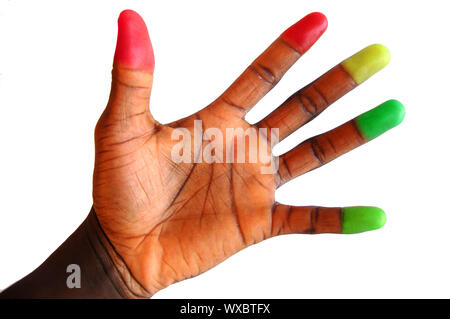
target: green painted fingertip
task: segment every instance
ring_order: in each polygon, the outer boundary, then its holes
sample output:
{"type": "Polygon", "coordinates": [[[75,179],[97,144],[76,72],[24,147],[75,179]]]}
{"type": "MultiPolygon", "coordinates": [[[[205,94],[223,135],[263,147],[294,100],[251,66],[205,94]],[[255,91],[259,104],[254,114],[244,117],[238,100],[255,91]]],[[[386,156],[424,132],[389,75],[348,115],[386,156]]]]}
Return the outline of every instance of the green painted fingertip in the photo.
{"type": "Polygon", "coordinates": [[[403,121],[405,114],[405,109],[402,103],[396,100],[390,100],[385,102],[377,107],[368,111],[368,112],[362,114],[356,118],[356,122],[362,136],[369,140],[373,139],[399,124],[403,121]]]}
{"type": "Polygon", "coordinates": [[[386,220],[386,216],[385,212],[381,209],[376,207],[370,207],[359,206],[355,207],[349,207],[343,208],[342,213],[342,234],[351,234],[364,232],[378,229],[384,226],[386,220]]]}

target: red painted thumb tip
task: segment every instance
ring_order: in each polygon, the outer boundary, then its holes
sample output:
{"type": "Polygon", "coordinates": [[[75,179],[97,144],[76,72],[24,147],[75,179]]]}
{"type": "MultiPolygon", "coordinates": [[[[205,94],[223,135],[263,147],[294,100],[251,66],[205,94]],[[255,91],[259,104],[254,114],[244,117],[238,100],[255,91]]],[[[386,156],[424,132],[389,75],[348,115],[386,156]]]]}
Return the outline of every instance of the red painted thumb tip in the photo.
{"type": "Polygon", "coordinates": [[[319,12],[314,12],[309,14],[290,27],[282,33],[281,37],[291,46],[297,51],[302,54],[304,54],[320,37],[325,31],[327,29],[328,23],[327,19],[325,15],[319,12]]]}
{"type": "Polygon", "coordinates": [[[116,48],[114,59],[115,63],[128,68],[138,69],[153,70],[154,68],[154,55],[152,46],[145,23],[139,14],[132,10],[123,10],[118,19],[118,32],[116,48]]]}

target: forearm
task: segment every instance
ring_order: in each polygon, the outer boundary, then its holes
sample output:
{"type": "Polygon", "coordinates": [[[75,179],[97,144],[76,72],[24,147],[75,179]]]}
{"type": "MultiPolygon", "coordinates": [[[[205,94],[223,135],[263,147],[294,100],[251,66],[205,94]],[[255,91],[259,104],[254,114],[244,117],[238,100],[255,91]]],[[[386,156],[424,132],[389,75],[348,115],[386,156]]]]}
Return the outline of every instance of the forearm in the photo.
{"type": "Polygon", "coordinates": [[[31,273],[2,292],[0,298],[143,298],[151,296],[134,280],[121,259],[116,253],[104,234],[99,224],[93,208],[87,218],[78,228],[44,263],[31,273]],[[79,276],[79,282],[73,277],[69,278],[71,271],[67,272],[69,265],[79,266],[79,273],[72,276],[79,276]]]}

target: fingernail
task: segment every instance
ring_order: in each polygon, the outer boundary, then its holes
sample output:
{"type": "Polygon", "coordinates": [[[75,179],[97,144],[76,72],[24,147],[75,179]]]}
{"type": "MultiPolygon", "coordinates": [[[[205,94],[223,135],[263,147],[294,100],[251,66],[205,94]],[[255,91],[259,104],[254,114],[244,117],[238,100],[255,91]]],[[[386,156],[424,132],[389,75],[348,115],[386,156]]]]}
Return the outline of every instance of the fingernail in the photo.
{"type": "Polygon", "coordinates": [[[114,62],[128,68],[150,70],[154,70],[154,57],[151,43],[145,23],[137,12],[130,10],[121,11],[118,21],[118,32],[116,48],[114,58],[114,62]]]}
{"type": "Polygon", "coordinates": [[[361,206],[357,207],[349,207],[343,208],[342,215],[343,213],[342,222],[342,234],[351,234],[364,232],[378,229],[384,226],[386,221],[386,217],[385,213],[382,209],[375,207],[366,207],[361,206]]]}
{"type": "Polygon", "coordinates": [[[357,84],[360,84],[365,81],[388,64],[390,60],[390,53],[388,49],[384,46],[380,44],[373,44],[363,49],[357,53],[347,59],[341,63],[346,70],[357,84]]]}
{"type": "Polygon", "coordinates": [[[323,14],[318,12],[314,12],[309,14],[290,27],[282,33],[281,37],[292,47],[301,54],[304,54],[318,39],[325,31],[327,29],[328,23],[326,16],[323,14]]]}
{"type": "Polygon", "coordinates": [[[377,107],[372,109],[367,112],[360,115],[355,120],[360,132],[362,136],[369,140],[373,139],[399,124],[403,121],[405,114],[405,109],[401,102],[394,100],[390,100],[385,102],[377,107]]]}

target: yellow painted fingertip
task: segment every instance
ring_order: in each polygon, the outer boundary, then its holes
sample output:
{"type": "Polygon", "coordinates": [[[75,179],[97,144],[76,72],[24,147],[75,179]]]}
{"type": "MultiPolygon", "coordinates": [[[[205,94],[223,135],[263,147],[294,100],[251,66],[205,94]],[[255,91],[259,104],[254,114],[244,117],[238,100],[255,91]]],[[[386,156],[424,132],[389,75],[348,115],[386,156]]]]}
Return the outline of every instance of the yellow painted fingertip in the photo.
{"type": "Polygon", "coordinates": [[[373,44],[363,49],[347,59],[341,63],[344,68],[358,85],[365,81],[388,64],[390,60],[390,53],[388,49],[384,46],[380,44],[373,44]]]}

